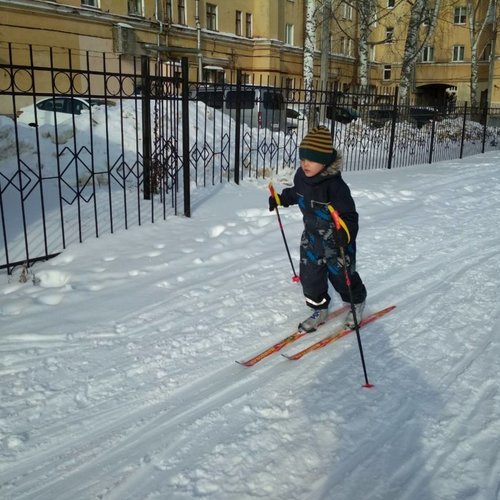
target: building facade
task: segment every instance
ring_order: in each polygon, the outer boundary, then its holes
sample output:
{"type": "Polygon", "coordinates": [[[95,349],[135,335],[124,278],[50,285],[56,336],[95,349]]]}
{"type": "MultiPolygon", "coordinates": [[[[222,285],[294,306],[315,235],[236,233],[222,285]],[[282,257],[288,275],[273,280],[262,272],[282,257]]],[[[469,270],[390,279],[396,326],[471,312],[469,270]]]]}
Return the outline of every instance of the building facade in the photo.
{"type": "MultiPolygon", "coordinates": [[[[71,48],[71,63],[76,69],[88,56],[99,66],[99,53],[115,54],[115,65],[132,64],[133,56],[147,55],[176,62],[182,56],[188,56],[191,80],[214,82],[234,80],[235,70],[240,69],[245,77],[292,85],[302,79],[303,61],[305,0],[8,0],[0,0],[0,61],[5,62],[9,57],[22,64],[41,63],[48,57],[43,47],[51,46],[54,63],[67,64],[67,50],[71,48]],[[8,43],[13,54],[6,53],[8,43]]],[[[412,76],[411,95],[423,104],[441,104],[447,98],[469,101],[471,82],[471,38],[466,1],[443,0],[436,26],[416,65],[412,76]]],[[[395,0],[380,0],[375,21],[370,34],[369,86],[374,89],[392,91],[398,86],[408,17],[408,3],[395,0]]],[[[359,84],[358,44],[359,26],[356,10],[350,4],[337,0],[332,0],[332,17],[328,19],[318,12],[317,51],[315,58],[315,78],[320,76],[320,47],[322,23],[327,23],[330,36],[326,72],[329,83],[336,82],[343,90],[355,89],[359,84]]],[[[500,45],[493,21],[500,17],[496,0],[489,9],[489,0],[479,0],[479,21],[490,19],[478,41],[478,90],[484,103],[500,105],[500,45]]]]}

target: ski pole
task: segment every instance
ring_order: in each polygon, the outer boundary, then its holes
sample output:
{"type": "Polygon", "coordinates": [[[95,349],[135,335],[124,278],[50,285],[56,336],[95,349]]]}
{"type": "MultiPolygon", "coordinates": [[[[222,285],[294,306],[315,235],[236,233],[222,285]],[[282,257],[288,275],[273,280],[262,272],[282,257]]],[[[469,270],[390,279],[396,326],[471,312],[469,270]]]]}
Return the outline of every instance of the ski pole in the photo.
{"type": "Polygon", "coordinates": [[[285,246],[290,263],[292,268],[293,273],[292,282],[300,282],[300,277],[296,273],[290,253],[285,234],[283,226],[279,212],[278,207],[279,201],[280,203],[279,197],[274,188],[271,181],[268,186],[272,197],[276,200],[276,205],[275,209],[279,225],[285,246]]]}
{"type": "MultiPolygon", "coordinates": [[[[363,351],[363,349],[359,329],[359,325],[354,304],[352,293],[351,283],[348,271],[344,247],[339,244],[339,249],[345,280],[348,290],[351,310],[352,312],[360,355],[364,374],[365,382],[363,387],[372,389],[373,385],[369,383],[363,351]]],[[[334,223],[335,229],[338,233],[344,226],[347,229],[344,222],[332,206],[328,204],[328,210],[329,210],[334,223]]]]}

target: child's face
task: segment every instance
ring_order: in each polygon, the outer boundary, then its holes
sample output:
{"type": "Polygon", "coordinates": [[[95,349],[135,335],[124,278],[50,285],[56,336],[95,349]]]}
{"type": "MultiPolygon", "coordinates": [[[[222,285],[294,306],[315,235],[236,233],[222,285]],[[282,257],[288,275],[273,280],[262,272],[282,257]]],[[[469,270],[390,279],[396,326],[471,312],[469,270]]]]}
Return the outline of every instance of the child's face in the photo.
{"type": "Polygon", "coordinates": [[[323,164],[312,161],[307,159],[304,159],[300,161],[301,168],[302,168],[306,177],[312,177],[316,175],[321,172],[324,168],[325,167],[323,164]]]}

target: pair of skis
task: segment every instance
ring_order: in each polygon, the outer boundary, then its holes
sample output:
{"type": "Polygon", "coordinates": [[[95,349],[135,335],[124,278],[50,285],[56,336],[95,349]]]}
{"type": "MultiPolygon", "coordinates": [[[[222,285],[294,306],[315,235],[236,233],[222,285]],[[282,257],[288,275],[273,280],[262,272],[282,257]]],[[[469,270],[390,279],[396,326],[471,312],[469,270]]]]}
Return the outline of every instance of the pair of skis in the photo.
{"type": "MultiPolygon", "coordinates": [[[[305,355],[315,350],[321,349],[325,346],[342,338],[356,330],[343,327],[340,328],[298,352],[291,355],[281,354],[289,360],[299,360],[305,355]]],[[[296,331],[270,347],[256,355],[244,361],[237,361],[237,363],[247,367],[253,366],[260,361],[273,354],[306,335],[306,332],[296,331]]],[[[378,311],[364,318],[359,324],[359,329],[373,322],[393,310],[397,306],[393,305],[378,311]]],[[[327,321],[332,319],[347,311],[349,307],[345,306],[331,312],[327,317],[327,321]]]]}

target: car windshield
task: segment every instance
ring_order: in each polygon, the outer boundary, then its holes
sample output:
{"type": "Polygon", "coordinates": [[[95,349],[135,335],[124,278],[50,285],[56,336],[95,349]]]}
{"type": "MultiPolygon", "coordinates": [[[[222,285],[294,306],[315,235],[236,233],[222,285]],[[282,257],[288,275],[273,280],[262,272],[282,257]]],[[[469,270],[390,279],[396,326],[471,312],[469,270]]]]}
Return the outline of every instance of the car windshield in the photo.
{"type": "Polygon", "coordinates": [[[81,114],[82,110],[85,110],[89,108],[89,105],[83,101],[79,99],[72,98],[56,97],[57,98],[48,99],[41,101],[36,105],[39,110],[46,111],[50,111],[60,113],[77,114],[77,115],[81,114]]]}
{"type": "Polygon", "coordinates": [[[224,94],[222,90],[220,91],[200,91],[197,95],[199,100],[203,102],[208,106],[217,109],[222,109],[223,105],[224,94]]]}
{"type": "Polygon", "coordinates": [[[284,98],[282,94],[277,92],[264,92],[263,98],[264,108],[267,109],[284,109],[284,98]]]}
{"type": "Polygon", "coordinates": [[[44,111],[48,111],[65,112],[65,99],[61,98],[56,98],[52,99],[49,99],[42,101],[37,104],[37,108],[44,111]]]}
{"type": "Polygon", "coordinates": [[[228,91],[226,98],[226,105],[228,109],[236,109],[238,102],[242,109],[253,109],[255,100],[255,91],[251,90],[244,90],[240,91],[228,91]]]}

